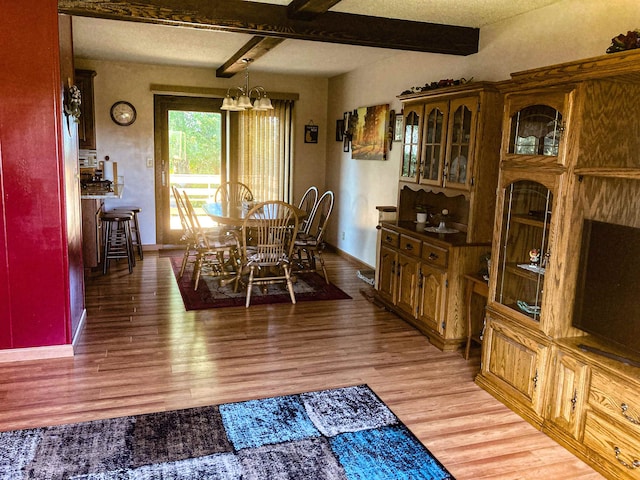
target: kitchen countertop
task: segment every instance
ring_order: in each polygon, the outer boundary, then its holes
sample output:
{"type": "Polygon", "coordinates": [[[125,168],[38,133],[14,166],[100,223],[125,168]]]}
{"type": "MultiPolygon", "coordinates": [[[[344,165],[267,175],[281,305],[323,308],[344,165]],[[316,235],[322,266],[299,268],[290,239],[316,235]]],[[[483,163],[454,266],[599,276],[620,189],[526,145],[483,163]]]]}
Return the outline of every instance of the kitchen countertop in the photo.
{"type": "Polygon", "coordinates": [[[102,199],[118,199],[122,197],[124,190],[124,184],[113,184],[114,190],[113,192],[96,193],[86,194],[81,194],[81,200],[102,199]]]}

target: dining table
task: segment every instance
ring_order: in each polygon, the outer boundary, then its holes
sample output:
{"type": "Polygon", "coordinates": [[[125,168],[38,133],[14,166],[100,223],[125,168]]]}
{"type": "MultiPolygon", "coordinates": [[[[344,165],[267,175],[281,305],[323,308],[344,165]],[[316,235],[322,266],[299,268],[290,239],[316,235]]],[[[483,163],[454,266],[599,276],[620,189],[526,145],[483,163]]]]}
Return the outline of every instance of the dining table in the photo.
{"type": "MultiPolygon", "coordinates": [[[[234,227],[243,227],[246,216],[251,209],[261,202],[241,202],[243,203],[221,201],[223,202],[206,202],[202,208],[212,220],[219,224],[234,227]]],[[[306,211],[291,204],[299,222],[305,219],[308,215],[306,211]]]]}
{"type": "MultiPolygon", "coordinates": [[[[212,202],[210,201],[203,204],[202,208],[209,217],[217,223],[228,227],[232,229],[240,230],[245,224],[245,220],[248,214],[254,206],[258,205],[261,202],[230,202],[226,201],[212,202]]],[[[221,285],[229,284],[233,282],[242,275],[242,268],[238,265],[234,259],[231,259],[229,264],[234,266],[234,273],[229,277],[220,280],[221,285]]],[[[297,218],[299,223],[307,217],[308,213],[304,210],[294,205],[291,205],[297,218]]],[[[251,221],[250,219],[247,226],[251,226],[251,221]]]]}

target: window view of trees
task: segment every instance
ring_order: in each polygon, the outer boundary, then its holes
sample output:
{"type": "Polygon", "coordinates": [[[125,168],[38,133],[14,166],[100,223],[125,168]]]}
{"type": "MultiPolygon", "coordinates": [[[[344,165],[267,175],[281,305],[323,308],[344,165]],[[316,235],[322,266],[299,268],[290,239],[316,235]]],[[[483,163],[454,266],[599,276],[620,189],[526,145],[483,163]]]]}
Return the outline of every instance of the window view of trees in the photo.
{"type": "Polygon", "coordinates": [[[222,154],[221,113],[170,110],[169,115],[169,145],[172,173],[181,174],[220,175],[222,154]]]}
{"type": "MultiPolygon", "coordinates": [[[[199,207],[213,196],[221,181],[222,143],[222,118],[220,113],[200,111],[168,110],[169,142],[169,161],[170,183],[188,192],[194,206],[199,207]]],[[[177,209],[172,208],[170,214],[170,225],[172,229],[181,229],[177,209]]],[[[207,227],[213,226],[209,217],[203,213],[198,215],[201,225],[207,227]]]]}

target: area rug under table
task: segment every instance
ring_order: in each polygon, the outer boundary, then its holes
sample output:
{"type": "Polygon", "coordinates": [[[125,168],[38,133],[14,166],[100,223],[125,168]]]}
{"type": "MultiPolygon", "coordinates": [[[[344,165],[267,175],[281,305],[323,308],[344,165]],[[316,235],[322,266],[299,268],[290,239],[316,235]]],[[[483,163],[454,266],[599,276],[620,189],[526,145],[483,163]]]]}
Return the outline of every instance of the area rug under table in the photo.
{"type": "MultiPolygon", "coordinates": [[[[246,288],[241,288],[235,293],[233,284],[221,286],[218,278],[209,276],[202,276],[199,283],[198,290],[194,290],[192,278],[192,264],[188,265],[182,277],[178,278],[183,256],[169,258],[183,299],[186,310],[196,310],[240,306],[244,307],[246,300],[246,288]]],[[[297,302],[345,299],[352,299],[349,295],[334,285],[325,281],[324,277],[316,273],[297,274],[294,289],[297,302]]],[[[267,285],[267,293],[263,293],[260,287],[256,286],[252,288],[251,305],[279,303],[292,303],[284,282],[271,285],[267,285]]]]}
{"type": "Polygon", "coordinates": [[[109,480],[140,479],[158,480],[197,479],[272,480],[281,479],[304,480],[345,479],[377,480],[418,479],[443,480],[453,478],[442,465],[399,420],[367,385],[356,386],[204,407],[0,433],[0,479],[58,479],[109,480]]]}

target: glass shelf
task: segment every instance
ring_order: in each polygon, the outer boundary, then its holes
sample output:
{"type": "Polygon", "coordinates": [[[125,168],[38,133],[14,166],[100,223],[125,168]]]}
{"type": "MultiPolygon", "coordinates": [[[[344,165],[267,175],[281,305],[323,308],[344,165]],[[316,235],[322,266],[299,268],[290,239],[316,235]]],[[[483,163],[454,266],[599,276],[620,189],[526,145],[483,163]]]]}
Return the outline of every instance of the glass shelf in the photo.
{"type": "Polygon", "coordinates": [[[504,194],[503,214],[499,258],[497,264],[497,277],[496,301],[520,313],[528,316],[534,320],[539,321],[543,300],[545,269],[550,253],[549,248],[550,224],[553,194],[545,185],[531,181],[518,181],[507,185],[504,194]]]}

